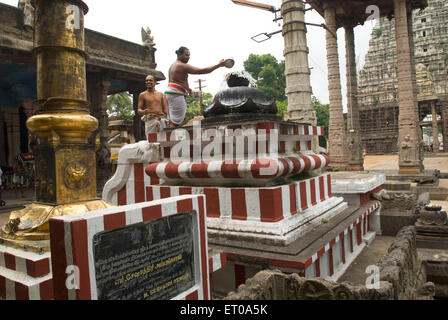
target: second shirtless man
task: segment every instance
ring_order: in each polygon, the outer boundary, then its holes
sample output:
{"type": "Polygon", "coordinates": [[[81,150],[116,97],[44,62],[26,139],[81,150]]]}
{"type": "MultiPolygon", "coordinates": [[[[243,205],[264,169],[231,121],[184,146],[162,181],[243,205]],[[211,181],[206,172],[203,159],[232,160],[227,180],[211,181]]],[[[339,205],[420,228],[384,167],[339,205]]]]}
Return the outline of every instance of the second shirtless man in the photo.
{"type": "Polygon", "coordinates": [[[137,111],[140,116],[142,116],[142,120],[145,121],[145,134],[147,139],[148,134],[157,132],[164,128],[164,123],[162,118],[166,112],[166,105],[165,105],[163,93],[156,91],[155,88],[156,83],[155,79],[152,75],[148,75],[145,80],[147,90],[141,93],[140,94],[138,100],[138,109],[137,111]]]}

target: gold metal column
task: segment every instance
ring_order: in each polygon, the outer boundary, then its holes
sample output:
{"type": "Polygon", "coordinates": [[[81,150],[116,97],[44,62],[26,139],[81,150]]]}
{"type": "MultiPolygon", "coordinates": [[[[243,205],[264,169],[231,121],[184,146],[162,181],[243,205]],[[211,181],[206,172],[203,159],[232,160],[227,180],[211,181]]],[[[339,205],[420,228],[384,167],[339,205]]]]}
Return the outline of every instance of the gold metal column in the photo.
{"type": "Polygon", "coordinates": [[[38,98],[35,102],[35,115],[28,119],[27,126],[31,134],[31,144],[36,160],[36,202],[22,210],[11,212],[9,222],[0,229],[0,243],[37,251],[49,251],[49,218],[56,216],[86,212],[111,206],[97,198],[96,187],[96,174],[95,145],[89,142],[89,138],[98,126],[98,120],[90,115],[89,103],[86,99],[86,74],[84,44],[84,16],[89,8],[80,0],[35,0],[33,4],[35,8],[34,52],[37,63],[37,90],[38,98]]]}

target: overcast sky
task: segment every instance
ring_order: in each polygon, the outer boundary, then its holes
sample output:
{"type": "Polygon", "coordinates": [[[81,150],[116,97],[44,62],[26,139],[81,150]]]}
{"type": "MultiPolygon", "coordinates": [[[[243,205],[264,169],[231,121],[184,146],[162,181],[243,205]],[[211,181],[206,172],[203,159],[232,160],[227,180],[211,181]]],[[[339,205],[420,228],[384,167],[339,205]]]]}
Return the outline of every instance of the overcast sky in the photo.
{"type": "MultiPolygon", "coordinates": [[[[85,18],[85,27],[100,32],[133,42],[141,44],[141,27],[150,27],[157,49],[155,54],[157,69],[167,76],[168,67],[176,58],[175,51],[181,46],[187,46],[191,52],[190,64],[200,67],[204,67],[216,64],[222,58],[234,58],[235,66],[231,69],[221,68],[210,74],[199,76],[190,76],[190,87],[195,89],[198,78],[206,80],[204,91],[214,94],[220,90],[225,75],[230,71],[243,70],[243,63],[251,53],[258,54],[271,54],[279,60],[283,60],[283,39],[280,33],[273,36],[270,40],[260,43],[253,41],[251,37],[264,32],[270,33],[282,29],[278,22],[274,22],[274,14],[267,11],[235,5],[231,0],[164,0],[158,1],[136,0],[84,0],[89,7],[89,11],[85,18]]],[[[327,70],[325,42],[325,29],[308,25],[307,41],[310,52],[309,63],[311,69],[311,83],[314,95],[324,103],[328,103],[327,70]]],[[[358,63],[358,69],[362,67],[363,60],[368,48],[372,22],[368,22],[363,26],[358,26],[355,30],[356,51],[358,63]]],[[[345,104],[345,60],[344,33],[342,27],[338,32],[341,69],[341,81],[345,104]]],[[[321,24],[324,20],[315,10],[306,12],[306,21],[321,24]]],[[[282,0],[256,0],[280,8],[282,0]]],[[[0,0],[7,4],[17,6],[19,0],[0,0]]],[[[160,91],[164,91],[167,84],[165,80],[156,87],[160,91]]]]}

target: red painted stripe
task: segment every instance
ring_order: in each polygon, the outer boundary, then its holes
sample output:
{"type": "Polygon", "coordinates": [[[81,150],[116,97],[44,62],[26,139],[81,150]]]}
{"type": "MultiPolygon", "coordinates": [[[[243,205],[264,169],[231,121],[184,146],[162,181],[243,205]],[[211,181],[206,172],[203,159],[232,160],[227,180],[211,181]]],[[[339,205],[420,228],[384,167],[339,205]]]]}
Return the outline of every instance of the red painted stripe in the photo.
{"type": "Polygon", "coordinates": [[[331,184],[331,175],[329,174],[325,177],[327,177],[327,183],[328,197],[330,198],[332,197],[331,184]]]}
{"type": "Polygon", "coordinates": [[[295,185],[294,183],[289,185],[290,197],[290,205],[291,215],[293,215],[297,213],[298,212],[297,210],[296,193],[296,183],[295,185]]]}
{"type": "Polygon", "coordinates": [[[227,263],[227,256],[225,252],[221,252],[220,255],[221,263],[221,267],[225,266],[227,263]]]}
{"type": "Polygon", "coordinates": [[[65,282],[66,276],[67,258],[67,254],[65,248],[65,235],[64,222],[58,220],[50,219],[49,223],[50,225],[50,238],[51,256],[52,271],[54,282],[53,281],[54,291],[54,298],[57,300],[68,300],[68,293],[67,288],[65,282]]]}
{"type": "Polygon", "coordinates": [[[193,200],[191,199],[183,199],[185,200],[181,200],[177,201],[177,209],[178,213],[186,212],[189,211],[193,210],[193,200]]]}
{"type": "Polygon", "coordinates": [[[149,133],[148,136],[148,142],[153,143],[153,142],[157,142],[158,141],[157,134],[158,133],[149,133]]]}
{"type": "Polygon", "coordinates": [[[16,265],[15,256],[11,254],[5,252],[4,254],[5,266],[8,269],[12,270],[16,270],[16,265]]]}
{"type": "Polygon", "coordinates": [[[245,189],[239,188],[231,188],[231,197],[232,215],[232,219],[237,220],[247,220],[247,211],[246,202],[245,189]]]}
{"type": "Polygon", "coordinates": [[[158,185],[160,183],[160,179],[157,177],[150,177],[150,184],[153,185],[158,185]]]}
{"type": "Polygon", "coordinates": [[[53,298],[53,279],[48,279],[40,284],[39,288],[40,294],[40,300],[52,300],[53,298]]]}
{"type": "Polygon", "coordinates": [[[162,216],[162,205],[158,204],[160,205],[156,205],[142,208],[142,217],[143,221],[147,221],[159,218],[163,217],[162,216]]]}
{"type": "Polygon", "coordinates": [[[279,186],[278,188],[268,189],[259,189],[260,208],[260,212],[261,218],[259,219],[263,222],[275,222],[279,221],[283,219],[282,196],[282,190],[279,186]]]}
{"type": "Polygon", "coordinates": [[[309,126],[304,126],[304,135],[309,135],[309,126]]]}
{"type": "Polygon", "coordinates": [[[145,169],[145,173],[152,178],[158,177],[157,176],[156,170],[159,163],[151,163],[153,164],[149,164],[145,169]]]}
{"type": "Polygon", "coordinates": [[[160,189],[160,198],[163,199],[171,197],[171,187],[165,186],[161,186],[160,189]]]}
{"type": "Polygon", "coordinates": [[[6,299],[6,281],[5,277],[1,276],[0,277],[0,298],[5,299],[6,299]]]}
{"type": "Polygon", "coordinates": [[[165,174],[168,178],[173,179],[180,179],[181,177],[179,173],[179,169],[180,163],[168,162],[166,166],[165,167],[165,174]]]}
{"type": "Polygon", "coordinates": [[[324,178],[323,176],[319,176],[319,182],[320,198],[320,202],[325,201],[325,191],[324,178]]]}
{"type": "Polygon", "coordinates": [[[204,193],[206,197],[206,201],[207,217],[218,218],[220,217],[220,208],[219,193],[219,189],[215,188],[204,188],[204,193]]]}
{"type": "Polygon", "coordinates": [[[339,236],[341,247],[341,255],[343,264],[347,263],[346,262],[345,253],[345,239],[344,232],[341,232],[339,236]]]}
{"type": "Polygon", "coordinates": [[[21,283],[17,282],[15,282],[15,299],[18,300],[30,300],[29,297],[29,287],[21,283]]]}
{"type": "Polygon", "coordinates": [[[33,277],[40,277],[46,275],[50,273],[50,263],[49,259],[44,259],[36,261],[28,260],[27,258],[26,262],[26,266],[27,274],[33,277]]]}
{"type": "Polygon", "coordinates": [[[124,186],[119,192],[118,190],[117,197],[117,201],[119,206],[128,204],[127,203],[126,190],[126,185],[124,185],[124,186]]]}
{"type": "Polygon", "coordinates": [[[310,140],[308,141],[307,142],[307,150],[311,150],[312,148],[312,141],[310,140]]]}
{"type": "Polygon", "coordinates": [[[204,162],[199,162],[201,163],[195,163],[191,165],[190,171],[192,176],[196,178],[210,178],[207,171],[208,167],[208,163],[204,162]]]}
{"type": "Polygon", "coordinates": [[[329,271],[331,277],[334,273],[334,269],[333,254],[333,249],[331,246],[329,250],[328,249],[329,265],[329,271]]]}
{"type": "Polygon", "coordinates": [[[320,257],[325,253],[325,247],[322,248],[317,251],[317,256],[320,257]]]}
{"type": "Polygon", "coordinates": [[[354,248],[353,243],[353,232],[350,228],[349,230],[349,234],[350,246],[350,251],[352,254],[354,250],[353,246],[354,248]]]}
{"type": "Polygon", "coordinates": [[[313,131],[313,135],[318,135],[318,133],[317,126],[314,126],[312,127],[313,131]]]}
{"type": "MultiPolygon", "coordinates": [[[[79,287],[76,291],[77,300],[91,300],[90,283],[89,267],[88,258],[88,243],[87,224],[87,220],[79,220],[71,223],[72,242],[73,258],[73,264],[79,268],[79,287]]],[[[105,222],[105,228],[106,226],[106,220],[105,222]]]]}
{"type": "Polygon", "coordinates": [[[317,259],[314,264],[315,266],[315,275],[316,277],[320,277],[320,258],[317,258],[317,259]]]}
{"type": "Polygon", "coordinates": [[[234,160],[232,161],[226,161],[222,163],[221,168],[221,173],[224,178],[240,178],[238,170],[238,167],[239,161],[234,160]]]}
{"type": "Polygon", "coordinates": [[[368,215],[367,218],[367,232],[370,232],[371,228],[370,230],[370,223],[371,215],[368,215]]]}
{"type": "Polygon", "coordinates": [[[126,225],[126,213],[124,212],[117,212],[119,213],[107,214],[103,216],[104,225],[104,229],[105,231],[122,227],[126,225]]]}
{"type": "Polygon", "coordinates": [[[298,261],[293,261],[274,259],[269,259],[271,265],[273,266],[287,268],[299,270],[303,270],[305,267],[305,266],[304,262],[298,261]]]}
{"type": "Polygon", "coordinates": [[[316,155],[312,155],[310,156],[314,159],[315,163],[314,169],[317,169],[321,167],[322,165],[322,161],[320,157],[316,155]]]}
{"type": "MultiPolygon", "coordinates": [[[[204,201],[204,197],[200,196],[198,199],[199,219],[201,250],[202,277],[203,286],[203,290],[204,300],[209,300],[209,285],[208,281],[209,277],[209,272],[207,271],[208,263],[207,257],[209,252],[207,252],[208,248],[206,236],[207,236],[206,231],[206,221],[204,201]]],[[[188,200],[192,203],[191,199],[188,200]]]]}
{"type": "Polygon", "coordinates": [[[321,126],[323,127],[319,127],[321,128],[321,136],[324,136],[325,134],[325,127],[321,126]]]}
{"type": "Polygon", "coordinates": [[[310,183],[311,197],[311,203],[313,206],[317,204],[316,195],[316,185],[314,177],[313,179],[310,179],[310,183]]]}
{"type": "Polygon", "coordinates": [[[280,144],[279,153],[284,153],[286,152],[285,141],[280,141],[280,144]]]}
{"type": "Polygon", "coordinates": [[[299,129],[298,125],[294,125],[293,128],[293,133],[294,135],[298,135],[299,133],[299,129]]]}
{"type": "Polygon", "coordinates": [[[171,149],[170,147],[164,147],[163,150],[163,154],[165,159],[170,159],[171,149]]]}
{"type": "Polygon", "coordinates": [[[307,200],[306,183],[307,182],[303,181],[299,183],[300,198],[301,202],[301,207],[302,211],[306,210],[308,207],[307,200]]]}
{"type": "Polygon", "coordinates": [[[358,247],[360,245],[362,240],[361,229],[361,225],[359,222],[356,226],[356,238],[358,247]]]}
{"type": "Polygon", "coordinates": [[[146,187],[146,201],[153,201],[154,199],[153,187],[149,186],[150,187],[146,187]]]}
{"type": "Polygon", "coordinates": [[[311,168],[311,160],[306,156],[300,156],[300,158],[304,161],[305,165],[304,167],[304,171],[309,171],[311,168]]]}
{"type": "Polygon", "coordinates": [[[235,282],[235,289],[237,289],[240,285],[245,283],[246,280],[245,267],[242,265],[235,264],[234,266],[235,282]]]}
{"type": "Polygon", "coordinates": [[[145,202],[145,196],[144,177],[144,173],[143,164],[141,163],[137,163],[135,164],[134,165],[134,185],[135,203],[145,202]]]}
{"type": "Polygon", "coordinates": [[[297,141],[296,144],[296,151],[301,151],[301,145],[300,141],[297,141]]]}
{"type": "Polygon", "coordinates": [[[190,187],[179,187],[179,195],[191,195],[192,193],[192,188],[190,187]]]}
{"type": "Polygon", "coordinates": [[[198,296],[198,292],[197,290],[195,291],[190,294],[186,296],[186,300],[199,300],[198,296]]]}

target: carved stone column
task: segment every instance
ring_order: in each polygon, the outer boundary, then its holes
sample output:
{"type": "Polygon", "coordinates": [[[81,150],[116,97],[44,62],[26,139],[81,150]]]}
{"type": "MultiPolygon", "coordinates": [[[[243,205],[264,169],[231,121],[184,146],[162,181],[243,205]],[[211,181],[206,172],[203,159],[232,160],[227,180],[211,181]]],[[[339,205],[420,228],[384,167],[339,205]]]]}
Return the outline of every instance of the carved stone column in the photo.
{"type": "Polygon", "coordinates": [[[360,130],[359,113],[359,108],[357,98],[357,77],[355,47],[353,24],[344,25],[345,33],[346,55],[347,92],[347,99],[348,109],[347,122],[348,154],[348,163],[347,170],[358,171],[364,170],[363,165],[360,130]]]}
{"type": "Polygon", "coordinates": [[[4,119],[4,114],[2,109],[0,107],[0,165],[4,166],[7,164],[6,153],[6,149],[4,131],[5,122],[4,119]]]}
{"type": "Polygon", "coordinates": [[[88,99],[91,104],[91,115],[98,119],[98,129],[95,131],[99,134],[100,142],[99,146],[96,152],[96,171],[97,191],[101,193],[105,184],[109,179],[111,175],[111,166],[110,159],[111,153],[107,141],[109,134],[109,125],[106,102],[110,85],[110,80],[105,76],[101,74],[90,74],[87,83],[87,93],[88,99]]]}
{"type": "Polygon", "coordinates": [[[439,152],[439,148],[438,129],[438,123],[437,118],[436,105],[435,101],[432,101],[431,103],[432,121],[433,141],[433,151],[437,153],[439,152]]]}
{"type": "Polygon", "coordinates": [[[335,4],[331,2],[325,4],[325,24],[329,30],[326,30],[326,41],[328,73],[328,83],[330,106],[329,141],[329,147],[328,149],[332,167],[337,167],[344,170],[347,164],[345,127],[343,114],[343,110],[341,88],[338,50],[338,46],[336,33],[338,28],[336,20],[336,13],[335,4]]]}
{"type": "Polygon", "coordinates": [[[448,105],[446,100],[444,101],[440,101],[443,103],[441,108],[442,120],[442,124],[443,142],[443,150],[444,152],[448,152],[448,105]]]}
{"type": "MultiPolygon", "coordinates": [[[[307,46],[305,18],[304,11],[304,5],[301,1],[291,0],[283,0],[281,11],[283,19],[283,28],[282,32],[284,39],[285,72],[286,80],[286,94],[288,97],[288,108],[284,118],[287,120],[315,125],[317,124],[316,115],[311,101],[312,89],[310,83],[310,71],[308,63],[308,58],[309,50],[307,46]]],[[[316,137],[313,142],[313,149],[316,153],[318,141],[316,137]]]]}
{"type": "Polygon", "coordinates": [[[398,72],[398,91],[399,113],[399,132],[398,139],[399,161],[399,174],[415,174],[423,171],[423,154],[418,115],[418,107],[415,76],[415,67],[413,57],[412,15],[411,11],[406,4],[406,0],[394,0],[395,29],[397,46],[398,72]]]}
{"type": "Polygon", "coordinates": [[[14,162],[14,158],[20,153],[20,128],[18,108],[8,108],[4,113],[7,135],[8,151],[7,166],[13,166],[14,162]]]}

